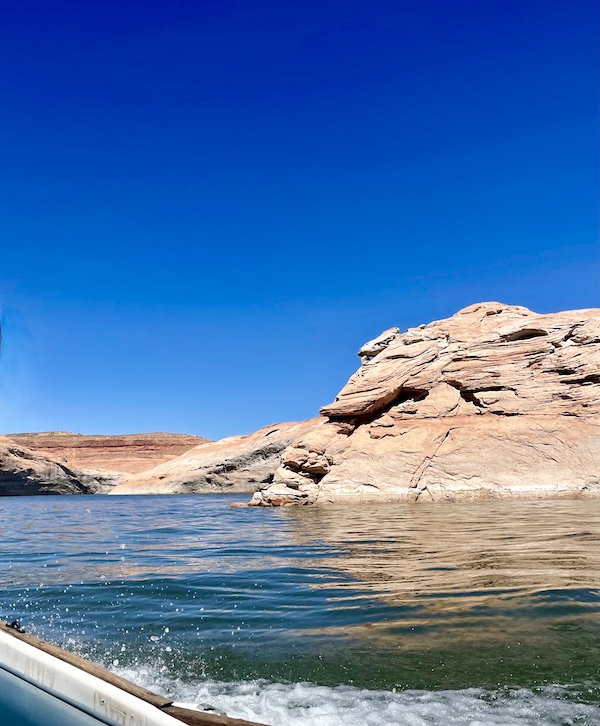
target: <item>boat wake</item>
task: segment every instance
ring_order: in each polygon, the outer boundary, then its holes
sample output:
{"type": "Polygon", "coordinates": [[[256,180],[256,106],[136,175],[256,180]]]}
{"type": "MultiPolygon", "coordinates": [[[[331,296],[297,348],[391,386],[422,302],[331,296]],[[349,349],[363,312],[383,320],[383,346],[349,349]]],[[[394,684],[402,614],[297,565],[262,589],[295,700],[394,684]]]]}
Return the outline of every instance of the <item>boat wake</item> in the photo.
{"type": "Polygon", "coordinates": [[[222,682],[211,680],[189,683],[164,677],[149,669],[116,669],[119,674],[145,687],[165,694],[180,702],[210,704],[234,717],[258,721],[273,726],[507,726],[591,726],[600,722],[600,706],[590,702],[580,702],[593,697],[592,690],[576,689],[560,686],[548,686],[534,690],[503,688],[493,691],[473,688],[460,690],[430,691],[421,690],[385,691],[361,689],[348,686],[327,687],[308,683],[286,684],[259,680],[240,682],[222,682]]]}

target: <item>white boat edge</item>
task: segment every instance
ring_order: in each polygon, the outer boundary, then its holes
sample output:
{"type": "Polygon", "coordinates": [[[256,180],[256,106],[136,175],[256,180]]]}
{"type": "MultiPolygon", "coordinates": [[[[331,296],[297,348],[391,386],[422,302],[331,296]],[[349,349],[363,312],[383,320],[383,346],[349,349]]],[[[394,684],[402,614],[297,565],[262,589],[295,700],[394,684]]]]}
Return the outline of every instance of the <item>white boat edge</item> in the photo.
{"type": "Polygon", "coordinates": [[[107,723],[125,726],[181,726],[182,722],[139,698],[123,691],[99,678],[57,658],[0,630],[0,667],[58,698],[107,723]]]}

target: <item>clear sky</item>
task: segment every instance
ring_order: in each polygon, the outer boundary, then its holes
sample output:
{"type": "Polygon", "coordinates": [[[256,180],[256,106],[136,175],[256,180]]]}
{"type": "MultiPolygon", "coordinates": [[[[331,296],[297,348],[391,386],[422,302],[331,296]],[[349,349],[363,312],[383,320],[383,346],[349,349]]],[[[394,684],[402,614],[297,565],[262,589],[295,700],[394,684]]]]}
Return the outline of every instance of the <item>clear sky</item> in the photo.
{"type": "Polygon", "coordinates": [[[597,214],[597,0],[360,0],[85,0],[4,0],[0,9],[0,297],[3,319],[3,348],[0,357],[0,431],[68,430],[89,433],[156,431],[192,432],[213,438],[251,431],[273,422],[309,418],[333,398],[358,365],[357,347],[389,326],[417,326],[483,299],[525,305],[541,313],[600,304],[597,214]]]}

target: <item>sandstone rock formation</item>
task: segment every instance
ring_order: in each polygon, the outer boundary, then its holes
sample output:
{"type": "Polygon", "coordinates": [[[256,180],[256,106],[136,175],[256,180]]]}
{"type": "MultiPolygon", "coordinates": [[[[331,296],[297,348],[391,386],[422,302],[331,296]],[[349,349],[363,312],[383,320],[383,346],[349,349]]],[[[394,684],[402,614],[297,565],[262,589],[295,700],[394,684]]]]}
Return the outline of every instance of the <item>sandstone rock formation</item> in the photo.
{"type": "Polygon", "coordinates": [[[272,483],[255,494],[250,504],[262,506],[352,500],[448,501],[484,498],[572,496],[600,496],[600,309],[591,309],[540,315],[522,307],[485,303],[464,308],[452,317],[400,333],[396,327],[386,331],[358,351],[363,363],[334,401],[320,410],[328,421],[311,429],[286,449],[272,483]]]}
{"type": "Polygon", "coordinates": [[[87,435],[65,432],[43,432],[41,433],[13,434],[5,435],[18,445],[39,453],[47,455],[73,468],[97,469],[134,474],[154,467],[177,457],[195,446],[208,442],[203,438],[186,434],[152,433],[115,435],[87,435]]]}
{"type": "Polygon", "coordinates": [[[205,443],[195,447],[178,457],[147,471],[128,477],[109,492],[112,494],[161,494],[184,493],[251,493],[272,481],[274,473],[279,465],[282,451],[291,443],[319,423],[319,418],[303,422],[278,424],[266,427],[250,435],[229,437],[215,442],[205,443]]]}
{"type": "Polygon", "coordinates": [[[7,437],[0,437],[0,496],[36,495],[41,494],[89,494],[105,492],[117,481],[118,475],[109,472],[74,469],[53,458],[20,446],[7,437]]]}

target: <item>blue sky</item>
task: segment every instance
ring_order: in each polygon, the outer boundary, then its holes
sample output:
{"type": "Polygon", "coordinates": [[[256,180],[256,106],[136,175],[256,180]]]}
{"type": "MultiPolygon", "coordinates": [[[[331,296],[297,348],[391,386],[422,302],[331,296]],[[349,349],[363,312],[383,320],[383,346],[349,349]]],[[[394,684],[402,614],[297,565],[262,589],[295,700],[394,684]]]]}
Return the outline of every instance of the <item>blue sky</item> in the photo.
{"type": "Polygon", "coordinates": [[[0,358],[0,431],[58,430],[104,433],[166,430],[218,437],[251,431],[272,422],[307,418],[332,399],[358,365],[357,348],[392,324],[404,328],[446,316],[478,300],[498,300],[543,312],[599,305],[599,258],[597,219],[597,6],[593,0],[461,1],[331,2],[131,0],[84,2],[6,1],[0,11],[0,215],[0,298],[3,320],[3,348],[0,358]]]}

